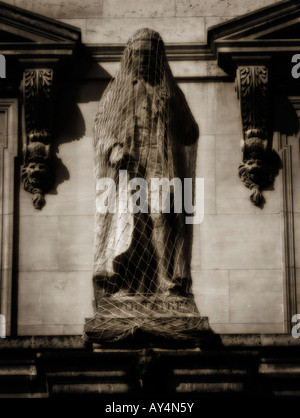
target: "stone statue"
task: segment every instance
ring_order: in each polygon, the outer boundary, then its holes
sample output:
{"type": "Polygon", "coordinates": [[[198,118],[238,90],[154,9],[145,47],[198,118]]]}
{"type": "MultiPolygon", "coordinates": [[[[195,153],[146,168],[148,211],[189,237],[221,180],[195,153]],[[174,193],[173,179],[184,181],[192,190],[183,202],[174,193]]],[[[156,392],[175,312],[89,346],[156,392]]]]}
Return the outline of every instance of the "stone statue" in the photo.
{"type": "Polygon", "coordinates": [[[121,62],[120,70],[105,92],[100,104],[94,127],[94,141],[96,200],[94,271],[93,276],[96,317],[86,323],[86,335],[97,340],[116,340],[131,334],[137,329],[171,336],[176,326],[176,320],[173,325],[173,331],[167,332],[170,327],[162,326],[169,315],[169,323],[181,315],[181,323],[177,323],[178,335],[192,317],[197,320],[197,327],[201,320],[191,294],[190,256],[191,248],[191,231],[185,221],[182,188],[185,178],[194,178],[194,173],[198,128],[184,97],[172,74],[165,55],[163,42],[159,34],[149,29],[141,29],[133,35],[126,45],[121,62]],[[166,194],[157,182],[163,180],[170,186],[166,194]],[[107,187],[103,187],[103,179],[111,179],[107,187]],[[135,208],[128,203],[135,202],[135,208]],[[153,323],[153,311],[156,317],[153,323]],[[102,207],[106,201],[106,209],[102,207]]]}

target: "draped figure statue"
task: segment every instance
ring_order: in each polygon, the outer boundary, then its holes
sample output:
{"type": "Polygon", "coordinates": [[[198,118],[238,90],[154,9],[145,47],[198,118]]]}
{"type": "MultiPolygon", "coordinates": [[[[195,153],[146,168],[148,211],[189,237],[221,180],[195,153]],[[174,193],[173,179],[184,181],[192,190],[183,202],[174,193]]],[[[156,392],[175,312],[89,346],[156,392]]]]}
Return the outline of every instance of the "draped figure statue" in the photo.
{"type": "MultiPolygon", "coordinates": [[[[165,55],[163,40],[157,32],[149,29],[141,29],[130,38],[124,50],[119,71],[109,85],[100,101],[94,127],[94,168],[96,192],[95,240],[93,277],[96,315],[91,326],[100,339],[118,339],[145,325],[154,312],[173,316],[178,309],[183,316],[192,311],[200,319],[191,294],[191,278],[190,267],[192,230],[190,224],[186,226],[182,191],[175,189],[184,184],[184,179],[194,177],[198,128],[185,99],[172,74],[165,55]],[[150,184],[153,179],[170,182],[168,194],[164,195],[160,184],[155,193],[148,193],[142,204],[141,178],[149,186],[147,191],[152,190],[150,184]],[[138,211],[130,210],[128,202],[134,193],[128,184],[136,184],[140,194],[138,211]],[[103,188],[103,179],[112,179],[115,189],[103,188]],[[103,210],[99,202],[104,202],[106,195],[106,204],[115,210],[103,210]],[[163,210],[165,196],[170,210],[163,210]],[[109,326],[109,319],[115,319],[113,325],[109,326]],[[181,212],[175,209],[177,204],[182,208],[181,212]]],[[[148,328],[157,328],[157,324],[148,325],[148,328]]]]}

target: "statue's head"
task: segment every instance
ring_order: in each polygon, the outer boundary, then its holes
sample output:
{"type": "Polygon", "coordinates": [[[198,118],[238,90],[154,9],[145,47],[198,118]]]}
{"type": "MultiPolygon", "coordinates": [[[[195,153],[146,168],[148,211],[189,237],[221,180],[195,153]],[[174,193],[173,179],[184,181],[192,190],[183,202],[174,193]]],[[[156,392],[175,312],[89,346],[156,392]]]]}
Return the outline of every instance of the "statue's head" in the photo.
{"type": "Polygon", "coordinates": [[[49,173],[49,168],[48,164],[44,161],[36,159],[37,160],[30,161],[27,165],[25,169],[25,170],[27,177],[28,182],[32,187],[37,188],[42,188],[45,183],[45,179],[48,177],[49,173]]]}
{"type": "Polygon", "coordinates": [[[49,150],[49,146],[36,142],[30,144],[27,148],[26,152],[27,156],[26,161],[22,169],[21,177],[24,183],[25,189],[29,191],[36,189],[44,190],[50,188],[50,169],[49,150]]]}
{"type": "Polygon", "coordinates": [[[162,39],[158,33],[150,29],[139,29],[128,41],[125,52],[128,62],[128,69],[133,73],[134,77],[141,78],[154,84],[155,84],[161,80],[163,69],[162,61],[164,50],[164,45],[162,39]]]}
{"type": "Polygon", "coordinates": [[[261,187],[265,186],[269,184],[272,178],[269,167],[265,163],[264,161],[257,159],[248,159],[241,164],[239,169],[239,173],[240,177],[244,177],[248,179],[252,183],[260,185],[261,187]]]}
{"type": "Polygon", "coordinates": [[[268,148],[267,150],[268,143],[267,138],[265,132],[257,129],[249,129],[245,134],[245,140],[242,146],[243,154],[243,162],[240,166],[239,172],[241,176],[245,177],[249,182],[257,184],[263,187],[270,183],[272,177],[269,166],[266,160],[268,156],[268,148]]]}

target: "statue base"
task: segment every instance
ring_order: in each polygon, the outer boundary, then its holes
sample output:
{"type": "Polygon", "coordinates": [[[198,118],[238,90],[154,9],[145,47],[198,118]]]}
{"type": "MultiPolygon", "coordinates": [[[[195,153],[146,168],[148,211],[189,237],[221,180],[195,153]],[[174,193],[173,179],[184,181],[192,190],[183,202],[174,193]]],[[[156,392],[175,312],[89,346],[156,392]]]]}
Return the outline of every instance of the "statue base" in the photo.
{"type": "Polygon", "coordinates": [[[97,308],[97,312],[93,319],[87,319],[84,329],[84,339],[88,342],[113,342],[122,340],[135,335],[136,333],[155,336],[165,340],[182,341],[198,341],[202,333],[209,331],[208,317],[201,317],[192,298],[176,296],[167,296],[163,297],[155,296],[148,297],[138,296],[117,296],[113,297],[102,298],[97,308]]]}

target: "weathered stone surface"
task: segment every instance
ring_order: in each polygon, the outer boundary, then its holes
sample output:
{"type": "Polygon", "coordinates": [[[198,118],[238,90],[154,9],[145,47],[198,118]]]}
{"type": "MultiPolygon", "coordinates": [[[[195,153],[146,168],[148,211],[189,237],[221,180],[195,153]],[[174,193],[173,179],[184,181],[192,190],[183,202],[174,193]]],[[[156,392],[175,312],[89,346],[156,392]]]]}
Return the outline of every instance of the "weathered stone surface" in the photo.
{"type": "Polygon", "coordinates": [[[82,323],[73,325],[74,324],[68,325],[61,325],[57,324],[53,325],[33,325],[35,324],[28,325],[20,323],[18,326],[18,331],[19,335],[24,336],[30,336],[34,335],[39,336],[64,336],[76,335],[74,336],[82,335],[84,326],[82,323]]]}
{"type": "MultiPolygon", "coordinates": [[[[193,112],[201,130],[201,135],[229,135],[240,135],[241,125],[241,120],[239,112],[239,105],[234,88],[234,83],[214,82],[207,82],[203,83],[191,83],[186,87],[185,94],[187,94],[189,99],[189,104],[193,112]],[[218,115],[217,122],[214,115],[218,115]]],[[[238,147],[236,152],[239,152],[238,147]]]]}
{"type": "Polygon", "coordinates": [[[85,216],[81,215],[77,216],[72,216],[60,216],[58,220],[58,233],[59,239],[58,260],[59,268],[65,271],[80,270],[90,270],[92,265],[93,253],[93,246],[94,242],[93,238],[93,216],[85,216]]]}
{"type": "Polygon", "coordinates": [[[281,270],[250,270],[246,271],[236,270],[237,271],[230,270],[230,318],[233,323],[253,323],[282,324],[284,321],[284,315],[283,294],[282,290],[284,285],[281,270]]]}
{"type": "Polygon", "coordinates": [[[242,4],[239,0],[229,0],[225,1],[219,0],[211,1],[213,0],[172,0],[165,2],[160,2],[156,0],[150,3],[145,0],[138,0],[138,2],[131,0],[73,0],[69,1],[59,0],[48,0],[44,2],[37,2],[33,0],[6,0],[4,3],[13,4],[19,7],[57,19],[62,18],[86,18],[95,17],[99,18],[116,17],[122,18],[135,17],[156,17],[165,16],[169,18],[191,16],[226,16],[231,17],[243,14],[280,1],[281,0],[252,0],[242,4]]]}
{"type": "Polygon", "coordinates": [[[273,333],[280,334],[284,334],[286,331],[284,324],[274,323],[263,324],[261,323],[246,323],[242,324],[228,323],[215,323],[211,325],[212,331],[218,334],[224,333],[225,334],[251,334],[255,335],[260,334],[269,334],[273,333]]]}
{"type": "Polygon", "coordinates": [[[103,13],[103,0],[54,0],[40,1],[38,2],[34,0],[15,0],[14,3],[17,6],[30,11],[44,15],[51,18],[61,19],[66,18],[80,18],[101,17],[103,13]]]}
{"type": "Polygon", "coordinates": [[[20,325],[25,324],[30,325],[34,325],[41,324],[41,316],[42,312],[41,299],[41,289],[42,285],[41,281],[35,280],[30,279],[25,281],[21,280],[22,278],[20,276],[19,289],[19,298],[20,302],[18,311],[19,321],[18,321],[20,325]]]}
{"type": "MultiPolygon", "coordinates": [[[[298,136],[293,136],[295,137],[290,137],[288,138],[288,142],[292,148],[292,161],[293,183],[293,206],[295,214],[299,214],[300,212],[300,173],[299,156],[299,152],[298,154],[299,147],[298,136]]],[[[295,232],[297,233],[299,228],[295,228],[295,232]]],[[[299,242],[299,246],[300,246],[300,242],[298,241],[299,242]]]]}
{"type": "Polygon", "coordinates": [[[134,31],[144,27],[148,27],[159,32],[166,43],[195,42],[203,42],[205,38],[204,29],[204,18],[190,17],[178,19],[163,18],[156,18],[158,19],[148,18],[137,18],[117,19],[87,19],[86,24],[86,43],[125,43],[134,31]]]}
{"type": "Polygon", "coordinates": [[[236,215],[206,215],[200,227],[200,233],[196,241],[194,240],[194,247],[193,254],[195,254],[193,268],[210,269],[225,269],[252,270],[253,268],[267,270],[281,269],[281,251],[280,238],[281,234],[280,223],[280,216],[275,214],[247,215],[236,215]]]}
{"type": "Polygon", "coordinates": [[[217,0],[213,1],[209,0],[176,0],[176,17],[189,16],[235,16],[243,14],[274,3],[280,0],[253,0],[241,3],[240,0],[217,0]]]}
{"type": "Polygon", "coordinates": [[[72,271],[47,271],[39,272],[35,271],[27,272],[20,272],[19,279],[19,331],[21,335],[25,335],[30,334],[30,329],[35,335],[60,334],[77,334],[82,333],[84,321],[86,317],[92,315],[92,286],[90,282],[87,278],[92,274],[88,271],[72,271]]]}
{"type": "MultiPolygon", "coordinates": [[[[216,214],[216,160],[215,139],[215,135],[201,135],[199,139],[198,150],[198,158],[196,170],[196,178],[204,178],[204,217],[208,214],[216,214]]],[[[201,225],[194,225],[194,235],[198,235],[200,233],[199,229],[201,225]]]]}
{"type": "MultiPolygon", "coordinates": [[[[298,260],[300,260],[300,213],[296,213],[295,215],[294,213],[294,222],[295,240],[295,260],[298,260]]],[[[297,261],[296,262],[296,267],[298,267],[298,265],[297,261]]],[[[291,267],[293,267],[292,265],[291,267]]]]}
{"type": "Polygon", "coordinates": [[[124,1],[116,0],[103,0],[103,18],[118,18],[141,17],[149,17],[153,18],[162,17],[175,17],[175,4],[174,0],[169,1],[153,0],[150,2],[147,0],[139,0],[138,2],[135,0],[128,0],[124,1]]]}
{"type": "Polygon", "coordinates": [[[225,324],[230,322],[230,314],[229,310],[230,300],[229,273],[227,270],[192,270],[193,284],[193,290],[195,301],[198,307],[200,314],[209,318],[210,326],[214,329],[215,324],[225,324]]]}
{"type": "Polygon", "coordinates": [[[33,216],[22,217],[20,224],[20,237],[19,244],[20,248],[19,259],[19,270],[27,271],[46,270],[52,270],[58,268],[59,241],[58,236],[58,216],[33,216]]]}
{"type": "MultiPolygon", "coordinates": [[[[172,70],[174,77],[179,77],[185,80],[190,78],[197,77],[227,77],[228,75],[217,65],[216,61],[212,60],[202,61],[194,61],[188,60],[190,61],[170,61],[170,66],[172,70]]],[[[182,80],[180,84],[184,82],[182,82],[182,80]]]]}

